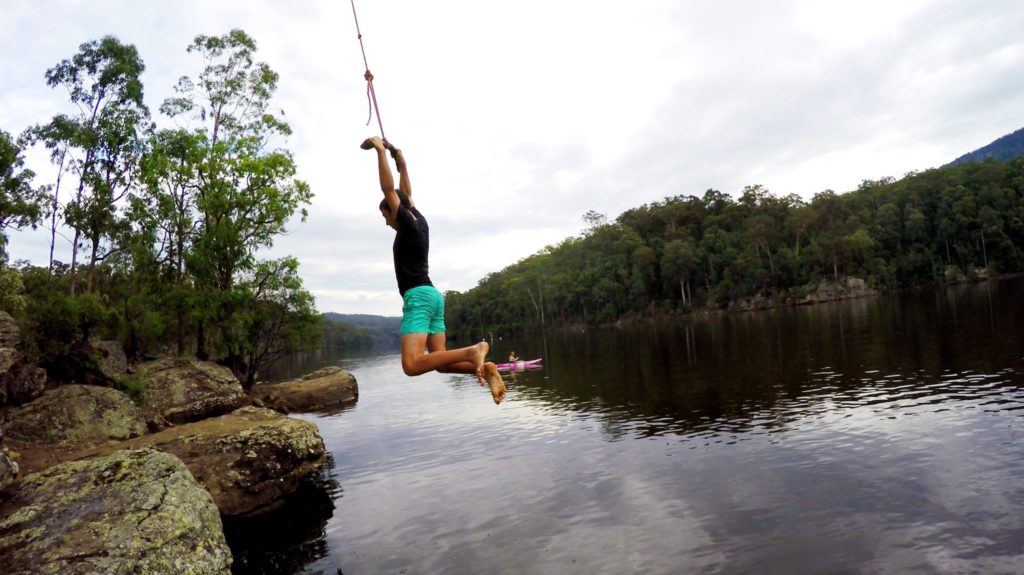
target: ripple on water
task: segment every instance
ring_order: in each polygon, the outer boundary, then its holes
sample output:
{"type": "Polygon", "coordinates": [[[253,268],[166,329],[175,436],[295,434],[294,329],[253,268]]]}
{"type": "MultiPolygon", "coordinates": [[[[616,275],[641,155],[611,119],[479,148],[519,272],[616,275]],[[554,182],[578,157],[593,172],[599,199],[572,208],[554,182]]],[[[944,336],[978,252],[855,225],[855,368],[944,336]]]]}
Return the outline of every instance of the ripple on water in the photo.
{"type": "MultiPolygon", "coordinates": [[[[361,384],[358,406],[340,415],[314,419],[336,461],[334,473],[344,493],[322,534],[326,555],[306,566],[308,572],[356,574],[386,572],[474,573],[867,572],[1012,572],[1024,562],[1024,465],[1022,367],[1018,346],[999,356],[967,347],[961,332],[953,349],[927,340],[896,355],[888,350],[901,342],[888,336],[894,322],[883,322],[878,334],[861,337],[856,319],[846,318],[845,334],[819,328],[813,338],[770,357],[755,328],[739,343],[712,332],[730,354],[719,361],[700,326],[693,328],[699,345],[689,355],[636,348],[619,354],[617,335],[588,351],[544,354],[547,368],[509,380],[508,400],[497,407],[473,379],[432,374],[406,379],[395,357],[349,364],[361,384]],[[581,375],[570,367],[582,358],[603,365],[581,375]]],[[[919,329],[926,338],[942,330],[919,329]]]]}

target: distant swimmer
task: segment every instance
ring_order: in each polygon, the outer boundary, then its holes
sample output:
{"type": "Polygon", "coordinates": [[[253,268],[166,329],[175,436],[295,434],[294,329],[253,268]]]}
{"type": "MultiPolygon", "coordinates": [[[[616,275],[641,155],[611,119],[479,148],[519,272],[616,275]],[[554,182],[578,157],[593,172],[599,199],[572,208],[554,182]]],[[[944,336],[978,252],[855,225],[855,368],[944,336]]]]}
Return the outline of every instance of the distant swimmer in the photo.
{"type": "Polygon", "coordinates": [[[428,275],[429,229],[426,219],[413,203],[409,176],[403,152],[379,137],[370,137],[361,144],[363,149],[376,151],[380,185],[385,197],[378,206],[386,224],[396,231],[393,247],[394,266],[399,290],[403,298],[403,313],[400,331],[402,368],[407,375],[414,376],[429,372],[476,374],[480,385],[489,384],[494,403],[499,404],[505,397],[505,384],[494,363],[485,360],[490,347],[485,340],[472,346],[446,351],[443,296],[433,285],[428,275]],[[395,189],[393,177],[385,151],[390,151],[400,174],[399,188],[395,189]]]}

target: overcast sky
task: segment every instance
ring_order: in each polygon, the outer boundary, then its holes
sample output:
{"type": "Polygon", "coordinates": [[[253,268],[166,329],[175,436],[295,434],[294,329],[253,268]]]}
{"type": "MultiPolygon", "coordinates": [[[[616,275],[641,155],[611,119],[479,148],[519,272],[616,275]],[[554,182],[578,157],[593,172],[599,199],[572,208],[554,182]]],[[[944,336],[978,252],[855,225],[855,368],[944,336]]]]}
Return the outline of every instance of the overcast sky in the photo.
{"type": "MultiPolygon", "coordinates": [[[[439,289],[467,290],[485,276],[582,230],[581,215],[592,209],[614,218],[623,210],[678,194],[698,194],[712,187],[735,196],[745,185],[762,184],[778,195],[853,190],[861,181],[939,166],[1024,125],[1024,4],[1017,0],[964,2],[919,0],[838,2],[807,1],[525,0],[498,3],[475,0],[358,0],[357,9],[387,137],[406,152],[417,205],[431,222],[431,277],[439,289]]],[[[184,50],[196,34],[219,35],[241,27],[258,41],[258,56],[281,75],[275,105],[283,109],[295,133],[283,144],[294,153],[300,175],[316,193],[307,223],[293,222],[268,255],[294,255],[321,311],[401,315],[391,258],[392,233],[376,211],[380,196],[372,153],[358,149],[359,142],[378,131],[375,120],[369,127],[362,59],[349,2],[341,0],[252,1],[3,0],[0,35],[0,128],[14,134],[70,109],[66,93],[45,86],[44,70],[75,53],[79,44],[110,33],[136,46],[145,62],[146,101],[154,113],[180,75],[196,76],[203,63],[184,50]]],[[[10,256],[46,265],[47,233],[13,233],[10,256]]],[[[53,180],[43,151],[28,155],[39,185],[53,180]]],[[[70,244],[58,244],[58,259],[70,261],[70,244]]]]}

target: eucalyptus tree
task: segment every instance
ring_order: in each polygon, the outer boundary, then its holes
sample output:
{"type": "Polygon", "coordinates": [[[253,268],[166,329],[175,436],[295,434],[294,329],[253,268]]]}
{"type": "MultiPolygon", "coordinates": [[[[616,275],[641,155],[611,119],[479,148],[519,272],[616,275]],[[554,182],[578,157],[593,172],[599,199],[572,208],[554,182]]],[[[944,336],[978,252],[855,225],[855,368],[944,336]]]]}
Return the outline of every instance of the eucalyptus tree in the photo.
{"type": "Polygon", "coordinates": [[[76,54],[46,71],[45,77],[50,88],[64,87],[76,109],[72,114],[58,114],[48,124],[30,129],[33,139],[42,141],[51,151],[51,157],[62,173],[66,168],[77,177],[77,190],[64,206],[64,222],[73,229],[70,292],[75,296],[80,249],[83,239],[89,243],[89,271],[87,289],[91,289],[92,275],[97,263],[111,252],[101,243],[112,236],[117,224],[117,205],[133,185],[141,144],[140,133],[148,127],[149,112],[143,102],[143,87],[140,76],[144,70],[143,62],[134,46],[124,44],[111,35],[101,39],[83,43],[76,54]]]}
{"type": "Polygon", "coordinates": [[[200,294],[199,305],[194,311],[197,333],[197,355],[204,358],[209,352],[208,327],[227,325],[234,316],[244,311],[247,299],[234,293],[238,276],[255,270],[257,251],[272,245],[275,236],[285,231],[285,224],[298,212],[304,221],[312,194],[307,183],[295,178],[296,168],[291,152],[278,146],[291,132],[289,125],[270,107],[279,76],[267,64],[255,60],[256,42],[243,31],[237,29],[221,36],[197,35],[187,51],[202,56],[205,66],[196,77],[181,77],[175,88],[176,95],[162,103],[161,112],[188,125],[195,146],[193,182],[196,230],[185,263],[196,289],[200,294]]]}

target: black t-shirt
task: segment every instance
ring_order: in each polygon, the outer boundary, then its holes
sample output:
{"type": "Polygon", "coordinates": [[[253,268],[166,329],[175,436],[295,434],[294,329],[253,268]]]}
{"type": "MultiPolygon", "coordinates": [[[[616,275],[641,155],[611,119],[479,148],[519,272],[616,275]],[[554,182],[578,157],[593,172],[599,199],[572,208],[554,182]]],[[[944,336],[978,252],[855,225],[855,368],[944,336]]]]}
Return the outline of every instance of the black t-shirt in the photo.
{"type": "Polygon", "coordinates": [[[425,285],[432,285],[428,275],[429,229],[426,219],[422,215],[415,207],[409,208],[400,204],[397,215],[397,231],[393,246],[394,265],[400,294],[404,295],[406,291],[412,288],[425,285]]]}

